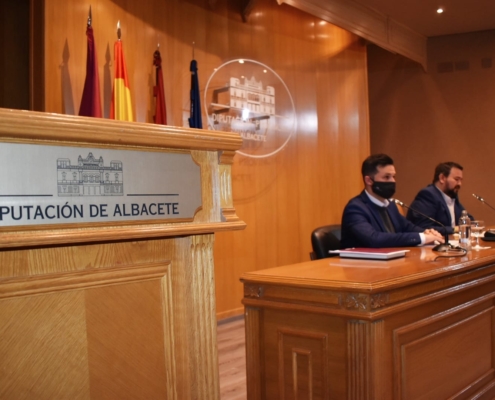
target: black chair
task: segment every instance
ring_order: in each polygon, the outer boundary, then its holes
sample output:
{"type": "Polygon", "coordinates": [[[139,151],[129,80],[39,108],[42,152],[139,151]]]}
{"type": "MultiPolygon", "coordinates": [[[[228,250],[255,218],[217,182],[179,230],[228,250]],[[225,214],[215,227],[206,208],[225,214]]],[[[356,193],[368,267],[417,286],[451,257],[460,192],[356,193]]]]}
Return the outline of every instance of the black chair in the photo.
{"type": "Polygon", "coordinates": [[[337,254],[329,254],[328,251],[331,250],[337,250],[341,248],[340,242],[341,238],[341,225],[328,225],[314,229],[311,235],[311,240],[313,251],[310,255],[312,260],[326,258],[335,256],[337,254]]]}

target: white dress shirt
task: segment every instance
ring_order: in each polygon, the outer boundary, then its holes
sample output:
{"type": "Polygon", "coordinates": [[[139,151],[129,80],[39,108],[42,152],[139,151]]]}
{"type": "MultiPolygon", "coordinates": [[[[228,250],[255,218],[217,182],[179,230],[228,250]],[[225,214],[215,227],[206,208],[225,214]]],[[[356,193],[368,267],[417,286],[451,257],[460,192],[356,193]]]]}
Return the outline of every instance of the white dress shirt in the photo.
{"type": "Polygon", "coordinates": [[[454,199],[447,195],[435,185],[435,186],[440,192],[449,210],[451,218],[451,225],[454,229],[456,225],[455,216],[455,199],[454,199]]]}

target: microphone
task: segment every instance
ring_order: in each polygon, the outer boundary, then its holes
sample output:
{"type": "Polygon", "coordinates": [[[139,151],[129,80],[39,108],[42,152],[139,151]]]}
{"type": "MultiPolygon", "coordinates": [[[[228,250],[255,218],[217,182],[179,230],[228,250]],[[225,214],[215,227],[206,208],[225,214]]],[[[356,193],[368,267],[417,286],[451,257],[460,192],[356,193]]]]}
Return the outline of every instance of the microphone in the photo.
{"type": "Polygon", "coordinates": [[[445,225],[436,220],[429,216],[419,211],[412,208],[401,201],[397,199],[390,199],[392,200],[397,204],[408,209],[409,209],[413,212],[421,215],[435,223],[445,228],[445,243],[436,245],[432,249],[433,251],[444,252],[454,248],[451,244],[449,244],[448,234],[445,225]]]}
{"type": "MultiPolygon", "coordinates": [[[[491,209],[495,210],[495,208],[486,202],[482,197],[477,195],[473,193],[473,197],[474,197],[485,205],[489,206],[491,209]]],[[[495,236],[495,234],[489,230],[485,232],[484,237],[487,238],[492,241],[495,236]]]]}
{"type": "Polygon", "coordinates": [[[485,204],[494,210],[495,210],[495,208],[486,202],[482,197],[477,195],[473,193],[472,195],[478,200],[484,204],[485,204]]]}

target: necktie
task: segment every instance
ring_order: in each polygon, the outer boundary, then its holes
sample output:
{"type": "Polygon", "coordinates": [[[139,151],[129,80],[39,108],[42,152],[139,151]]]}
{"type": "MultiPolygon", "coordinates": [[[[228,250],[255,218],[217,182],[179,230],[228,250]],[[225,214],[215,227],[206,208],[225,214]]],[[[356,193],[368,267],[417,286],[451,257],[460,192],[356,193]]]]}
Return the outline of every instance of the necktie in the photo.
{"type": "Polygon", "coordinates": [[[381,207],[377,206],[378,211],[383,222],[385,226],[386,231],[389,232],[395,232],[395,229],[392,223],[386,207],[381,207]]]}

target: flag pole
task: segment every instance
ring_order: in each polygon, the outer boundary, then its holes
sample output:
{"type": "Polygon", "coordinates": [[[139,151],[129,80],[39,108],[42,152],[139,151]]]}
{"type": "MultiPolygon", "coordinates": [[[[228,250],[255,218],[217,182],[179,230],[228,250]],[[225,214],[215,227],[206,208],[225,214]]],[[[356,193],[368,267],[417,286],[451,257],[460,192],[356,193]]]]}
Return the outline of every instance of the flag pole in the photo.
{"type": "Polygon", "coordinates": [[[117,35],[119,42],[121,39],[121,35],[120,20],[119,20],[117,24],[117,35]]]}
{"type": "Polygon", "coordinates": [[[88,17],[87,23],[87,27],[91,27],[92,25],[92,14],[91,5],[90,5],[88,17]]]}

